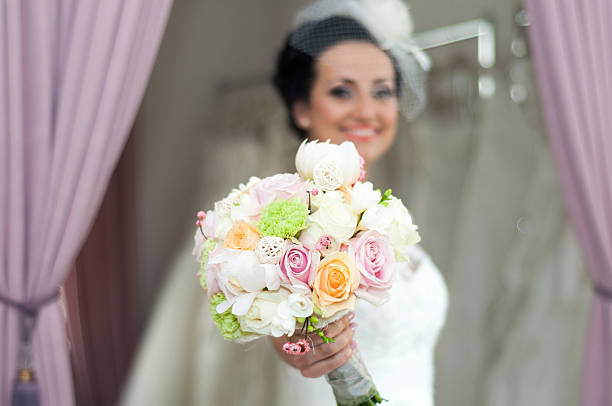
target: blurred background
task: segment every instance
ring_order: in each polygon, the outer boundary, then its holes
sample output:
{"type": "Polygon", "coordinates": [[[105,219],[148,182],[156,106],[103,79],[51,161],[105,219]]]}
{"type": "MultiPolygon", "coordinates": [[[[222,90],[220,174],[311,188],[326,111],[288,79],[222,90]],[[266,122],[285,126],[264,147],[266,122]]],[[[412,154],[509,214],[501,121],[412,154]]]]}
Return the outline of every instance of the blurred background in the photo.
{"type": "MultiPolygon", "coordinates": [[[[420,228],[423,245],[446,278],[450,296],[448,318],[436,351],[436,404],[440,406],[507,405],[577,405],[591,285],[564,210],[548,142],[542,124],[526,36],[527,17],[519,1],[465,0],[459,3],[440,0],[411,0],[416,33],[426,33],[478,19],[488,22],[494,33],[494,65],[485,67],[479,59],[479,39],[471,39],[429,49],[433,64],[429,79],[428,109],[412,123],[402,122],[395,149],[371,171],[370,179],[403,199],[420,228]]],[[[132,321],[134,350],[169,298],[168,288],[179,280],[198,290],[192,257],[193,213],[221,199],[230,188],[254,175],[261,177],[293,169],[292,159],[299,141],[288,129],[285,109],[269,83],[278,51],[290,29],[293,14],[307,2],[298,0],[216,1],[176,0],[142,106],[104,206],[125,205],[134,215],[122,217],[124,231],[135,225],[128,262],[138,271],[130,283],[135,310],[132,321]]],[[[206,309],[193,309],[193,319],[207,316],[206,309]]],[[[104,233],[98,221],[89,241],[104,233]]],[[[171,380],[190,372],[166,371],[171,380]]],[[[189,338],[191,345],[197,346],[198,336],[189,338]]],[[[86,260],[86,248],[80,259],[86,260]]]]}

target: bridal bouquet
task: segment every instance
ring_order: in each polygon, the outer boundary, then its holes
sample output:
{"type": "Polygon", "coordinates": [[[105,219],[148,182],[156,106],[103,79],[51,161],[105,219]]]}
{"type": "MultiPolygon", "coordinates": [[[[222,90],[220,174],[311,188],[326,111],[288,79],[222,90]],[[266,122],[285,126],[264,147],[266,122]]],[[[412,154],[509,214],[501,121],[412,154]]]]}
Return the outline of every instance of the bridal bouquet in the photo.
{"type": "MultiPolygon", "coordinates": [[[[241,185],[207,212],[199,212],[193,253],[201,265],[198,279],[208,294],[212,319],[225,339],[242,343],[264,336],[289,336],[282,350],[297,356],[311,350],[308,333],[318,334],[325,344],[334,340],[324,335],[324,327],[353,309],[358,298],[379,306],[388,300],[395,273],[395,262],[407,260],[403,254],[407,246],[418,242],[420,237],[405,206],[388,190],[383,193],[364,180],[363,160],[352,143],[346,141],[340,145],[305,141],[298,150],[295,161],[298,174],[277,174],[263,179],[252,177],[246,185],[241,185]]],[[[382,400],[357,351],[351,360],[327,376],[339,405],[354,405],[378,403],[382,400]]]]}

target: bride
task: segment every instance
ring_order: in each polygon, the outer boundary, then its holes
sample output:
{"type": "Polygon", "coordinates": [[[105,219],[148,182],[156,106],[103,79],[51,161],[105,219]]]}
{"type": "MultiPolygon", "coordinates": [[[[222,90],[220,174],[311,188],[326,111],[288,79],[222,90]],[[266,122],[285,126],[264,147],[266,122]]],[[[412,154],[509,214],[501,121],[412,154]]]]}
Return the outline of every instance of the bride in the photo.
{"type": "MultiPolygon", "coordinates": [[[[422,66],[427,64],[427,59],[410,41],[411,22],[406,8],[400,1],[360,0],[315,2],[296,17],[297,27],[289,36],[278,60],[275,84],[289,112],[290,124],[297,134],[312,140],[328,140],[339,145],[343,141],[353,141],[364,160],[366,168],[385,154],[395,141],[399,111],[411,118],[421,108],[424,97],[422,66]]],[[[407,252],[412,261],[403,265],[393,288],[390,301],[380,308],[365,305],[357,306],[354,313],[346,316],[329,326],[328,332],[336,341],[299,357],[289,355],[280,350],[287,337],[270,340],[280,357],[288,364],[296,404],[334,404],[333,396],[322,377],[345,363],[358,346],[380,392],[393,405],[433,405],[433,350],[440,329],[444,322],[447,299],[446,288],[439,272],[427,255],[417,246],[407,252]],[[300,396],[300,392],[307,392],[309,397],[300,396]]],[[[312,336],[316,346],[321,340],[318,336],[312,336]]]]}
{"type": "MultiPolygon", "coordinates": [[[[222,342],[208,315],[201,315],[196,320],[190,319],[194,307],[207,309],[205,294],[192,288],[197,285],[195,276],[178,276],[172,280],[157,311],[139,356],[122,403],[126,405],[199,404],[257,404],[334,405],[335,399],[323,376],[346,363],[357,347],[380,393],[392,405],[433,405],[433,354],[436,341],[445,319],[447,303],[446,286],[438,270],[425,252],[415,245],[406,253],[411,262],[401,264],[391,295],[391,300],[381,307],[357,304],[354,312],[328,326],[326,333],[336,341],[299,357],[289,356],[280,349],[286,339],[272,339],[246,351],[235,344],[222,342]],[[284,361],[284,367],[277,364],[278,359],[284,361]]],[[[288,37],[279,57],[274,82],[288,111],[291,127],[299,136],[313,140],[352,141],[365,161],[366,169],[393,146],[400,112],[410,119],[420,111],[424,102],[424,73],[429,60],[411,41],[412,21],[401,0],[322,0],[311,5],[297,15],[295,29],[288,37]]]]}

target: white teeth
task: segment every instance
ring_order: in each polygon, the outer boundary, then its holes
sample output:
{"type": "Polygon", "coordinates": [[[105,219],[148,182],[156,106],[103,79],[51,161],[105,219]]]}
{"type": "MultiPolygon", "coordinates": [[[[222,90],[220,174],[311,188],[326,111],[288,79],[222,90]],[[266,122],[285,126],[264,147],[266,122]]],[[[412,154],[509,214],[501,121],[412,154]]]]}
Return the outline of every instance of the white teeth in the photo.
{"type": "Polygon", "coordinates": [[[351,134],[358,137],[368,137],[376,135],[374,130],[366,129],[355,129],[350,131],[351,134]]]}

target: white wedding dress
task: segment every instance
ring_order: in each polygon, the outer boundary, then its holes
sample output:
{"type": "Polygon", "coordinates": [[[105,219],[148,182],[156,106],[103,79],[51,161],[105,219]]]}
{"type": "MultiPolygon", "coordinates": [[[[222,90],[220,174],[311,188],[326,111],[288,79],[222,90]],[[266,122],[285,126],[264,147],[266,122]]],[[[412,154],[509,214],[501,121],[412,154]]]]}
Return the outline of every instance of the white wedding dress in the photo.
{"type": "MultiPolygon", "coordinates": [[[[384,405],[399,406],[433,406],[434,372],[434,351],[437,338],[445,320],[447,305],[447,290],[442,276],[427,254],[419,246],[414,246],[409,249],[411,263],[401,263],[391,293],[391,300],[379,308],[358,299],[355,311],[355,319],[357,323],[356,336],[362,357],[382,397],[388,400],[384,405]]],[[[334,405],[335,401],[330,387],[323,377],[315,379],[309,379],[302,377],[299,371],[287,366],[286,369],[295,405],[334,405]]]]}
{"type": "MultiPolygon", "coordinates": [[[[242,345],[225,341],[212,323],[208,308],[208,301],[196,278],[198,266],[191,254],[194,233],[190,229],[184,243],[177,252],[166,282],[152,314],[119,404],[124,406],[283,405],[335,405],[331,388],[323,378],[313,379],[306,378],[280,360],[266,338],[242,345]]],[[[408,251],[412,261],[399,269],[389,302],[379,307],[357,300],[356,313],[358,347],[381,395],[389,400],[385,405],[429,406],[433,404],[434,368],[434,351],[438,335],[445,321],[447,305],[447,289],[440,272],[422,248],[415,246],[408,251]]],[[[299,141],[288,136],[283,111],[271,90],[267,87],[238,97],[238,106],[246,106],[241,114],[233,103],[220,110],[232,112],[226,116],[219,114],[214,115],[216,140],[203,163],[203,190],[193,198],[206,208],[227,193],[228,187],[245,181],[250,174],[265,176],[280,172],[279,168],[290,171],[299,141]],[[247,118],[252,109],[255,99],[262,110],[266,100],[270,100],[270,112],[255,111],[256,116],[271,117],[269,124],[253,126],[257,131],[234,127],[238,124],[259,122],[260,118],[247,118]],[[241,166],[237,169],[228,159],[231,155],[241,166]],[[208,174],[215,167],[215,179],[208,174]],[[242,117],[238,122],[235,115],[242,117]]]]}

